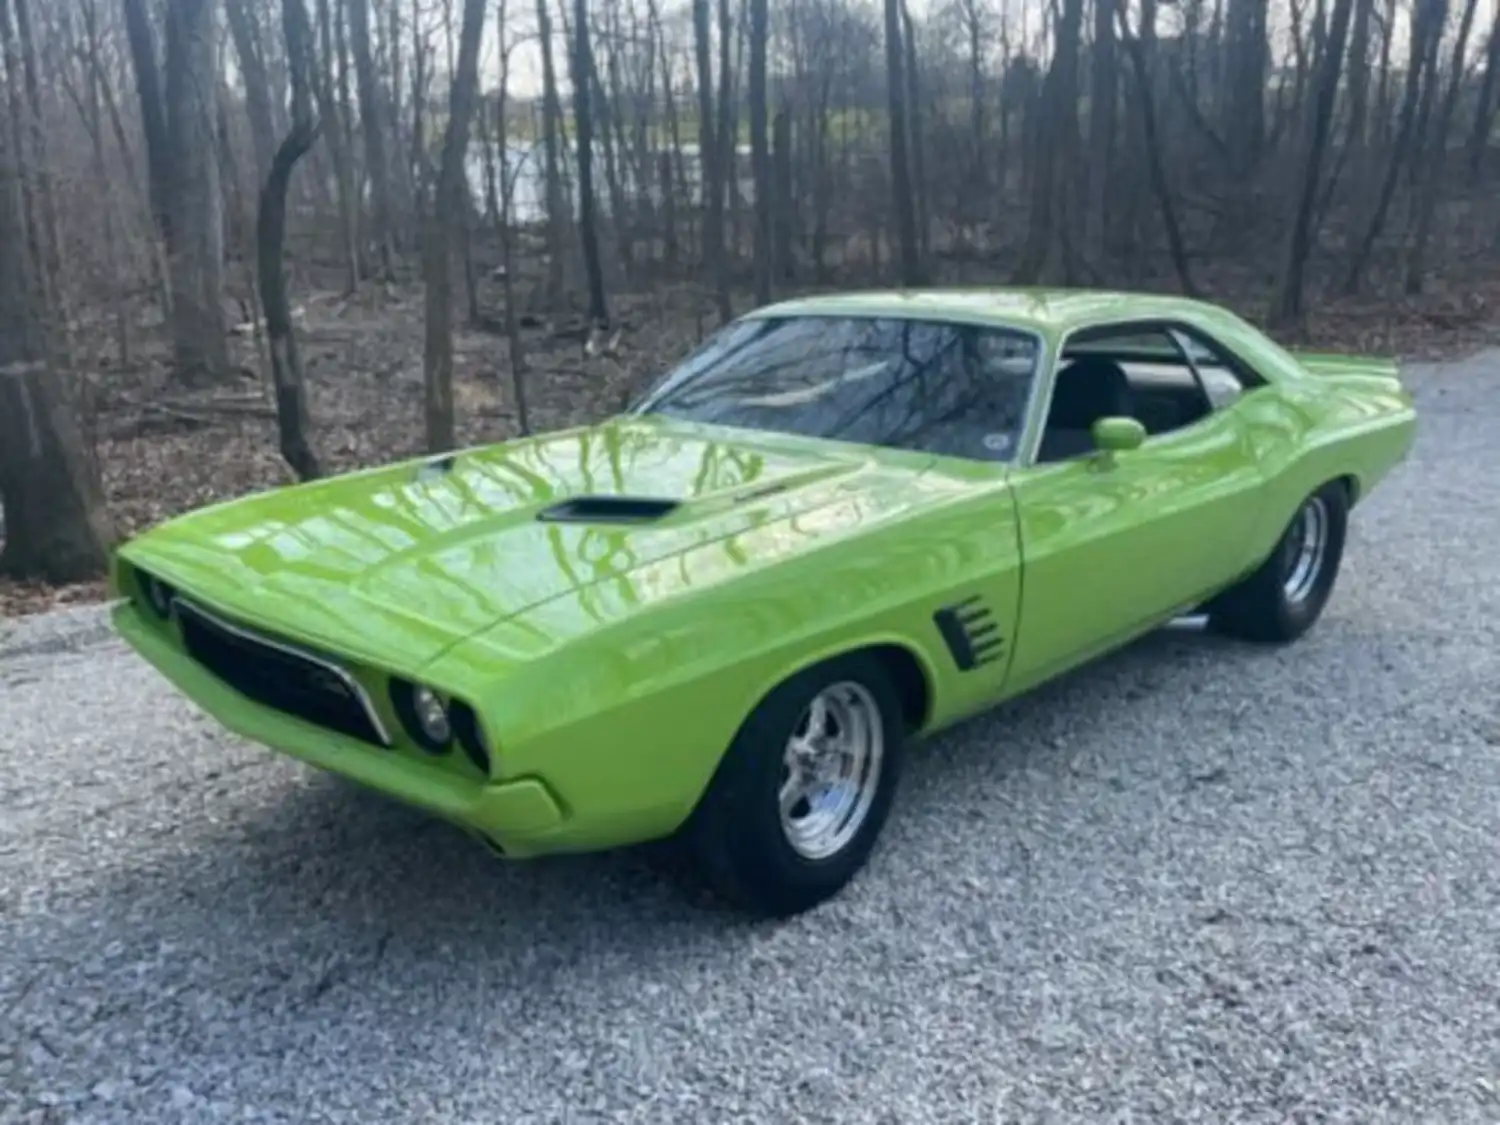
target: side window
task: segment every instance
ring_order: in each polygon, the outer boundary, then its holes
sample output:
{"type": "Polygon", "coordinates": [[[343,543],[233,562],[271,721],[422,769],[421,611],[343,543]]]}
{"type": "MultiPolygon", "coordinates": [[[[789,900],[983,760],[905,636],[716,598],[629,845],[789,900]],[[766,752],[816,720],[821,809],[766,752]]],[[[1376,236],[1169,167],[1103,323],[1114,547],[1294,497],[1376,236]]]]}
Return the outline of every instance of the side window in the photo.
{"type": "Polygon", "coordinates": [[[1173,333],[1164,327],[1136,325],[1090,331],[1079,336],[1066,347],[1049,414],[1049,428],[1085,424],[1084,411],[1072,409],[1079,399],[1091,404],[1101,400],[1101,388],[1111,382],[1123,384],[1115,394],[1113,410],[1137,418],[1152,436],[1173,432],[1200,420],[1211,412],[1215,406],[1184,356],[1173,333]]]}
{"type": "Polygon", "coordinates": [[[1214,409],[1221,409],[1231,404],[1247,391],[1260,385],[1244,366],[1234,361],[1221,348],[1189,328],[1177,328],[1174,332],[1202,380],[1203,386],[1214,409]]]}

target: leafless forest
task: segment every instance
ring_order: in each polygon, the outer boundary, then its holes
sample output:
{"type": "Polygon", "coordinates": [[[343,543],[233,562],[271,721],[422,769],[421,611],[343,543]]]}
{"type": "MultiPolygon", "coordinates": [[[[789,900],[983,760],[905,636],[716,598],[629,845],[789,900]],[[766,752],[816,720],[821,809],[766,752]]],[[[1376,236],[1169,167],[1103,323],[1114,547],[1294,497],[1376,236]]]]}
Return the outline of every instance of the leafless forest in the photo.
{"type": "Polygon", "coordinates": [[[294,479],[597,417],[729,315],[774,297],[838,285],[1055,283],[1174,290],[1222,301],[1288,339],[1406,354],[1483,340],[1500,282],[1500,157],[1493,152],[1500,9],[1466,0],[948,0],[275,0],[0,0],[0,576],[0,613],[96,593],[108,545],[137,528],[196,504],[294,479]]]}

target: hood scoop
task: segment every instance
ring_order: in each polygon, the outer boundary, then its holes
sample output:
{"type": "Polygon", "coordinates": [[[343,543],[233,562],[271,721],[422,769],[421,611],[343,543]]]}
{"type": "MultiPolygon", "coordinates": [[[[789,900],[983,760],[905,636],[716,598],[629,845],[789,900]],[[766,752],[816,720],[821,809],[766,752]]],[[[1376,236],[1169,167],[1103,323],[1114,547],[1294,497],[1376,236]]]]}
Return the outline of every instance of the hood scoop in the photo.
{"type": "Polygon", "coordinates": [[[637,496],[585,495],[570,498],[542,509],[537,515],[537,519],[546,522],[564,522],[618,524],[637,524],[654,522],[672,513],[680,506],[680,502],[672,499],[637,496]]]}

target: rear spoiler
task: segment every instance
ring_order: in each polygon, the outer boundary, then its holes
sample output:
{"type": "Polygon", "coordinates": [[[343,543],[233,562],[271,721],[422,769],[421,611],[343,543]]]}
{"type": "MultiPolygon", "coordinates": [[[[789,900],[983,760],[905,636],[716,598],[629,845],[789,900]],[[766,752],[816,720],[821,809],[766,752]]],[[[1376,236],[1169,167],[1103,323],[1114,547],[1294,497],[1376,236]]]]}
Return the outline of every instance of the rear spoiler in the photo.
{"type": "Polygon", "coordinates": [[[1400,370],[1398,362],[1394,358],[1383,356],[1292,350],[1290,354],[1308,374],[1319,377],[1342,376],[1374,377],[1400,383],[1400,370]]]}

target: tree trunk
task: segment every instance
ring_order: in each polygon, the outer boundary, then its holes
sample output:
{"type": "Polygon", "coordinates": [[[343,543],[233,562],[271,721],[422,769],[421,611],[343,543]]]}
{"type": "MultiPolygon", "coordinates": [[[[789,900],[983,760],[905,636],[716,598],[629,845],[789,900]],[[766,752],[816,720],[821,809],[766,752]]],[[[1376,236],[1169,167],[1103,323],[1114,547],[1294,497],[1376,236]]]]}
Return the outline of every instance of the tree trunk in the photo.
{"type": "Polygon", "coordinates": [[[173,0],[168,12],[165,86],[167,133],[170,141],[171,197],[172,218],[168,248],[173,310],[174,361],[177,379],[188,383],[219,378],[228,371],[227,329],[222,303],[223,281],[223,206],[218,155],[217,94],[219,73],[215,0],[173,0]]]}
{"type": "Polygon", "coordinates": [[[568,207],[562,181],[561,138],[562,112],[553,54],[552,33],[547,0],[536,0],[543,82],[543,134],[548,261],[546,290],[548,306],[556,313],[563,307],[564,267],[567,253],[568,207]]]}
{"type": "Polygon", "coordinates": [[[302,0],[282,0],[284,36],[292,87],[292,118],[289,131],[275,154],[260,197],[257,220],[257,261],[259,293],[266,318],[281,453],[302,481],[319,477],[320,467],[309,441],[310,424],[305,383],[291,317],[283,262],[286,202],[291,177],[300,159],[312,148],[319,131],[313,117],[310,90],[312,67],[311,31],[302,0]]]}
{"type": "Polygon", "coordinates": [[[729,232],[729,220],[734,178],[737,174],[736,150],[738,141],[734,99],[734,71],[731,54],[736,35],[730,0],[718,0],[719,65],[715,133],[717,148],[715,157],[718,182],[721,192],[716,205],[719,209],[721,232],[733,235],[721,259],[722,266],[718,278],[720,319],[726,321],[732,316],[731,297],[731,268],[738,263],[740,249],[737,239],[737,230],[729,232]]]}
{"type": "Polygon", "coordinates": [[[1077,76],[1083,0],[1064,0],[1056,28],[1056,50],[1042,85],[1041,97],[1027,111],[1029,150],[1037,166],[1031,174],[1029,229],[1012,277],[1014,283],[1032,283],[1044,277],[1054,256],[1058,224],[1068,222],[1066,197],[1057,192],[1057,162],[1072,156],[1077,150],[1077,76]]]}
{"type": "Polygon", "coordinates": [[[609,320],[598,242],[595,192],[593,179],[594,137],[591,77],[594,73],[588,18],[588,0],[575,0],[572,60],[572,76],[574,95],[579,193],[579,229],[589,292],[589,315],[596,328],[608,328],[609,320]]]}
{"type": "Polygon", "coordinates": [[[244,0],[225,0],[227,19],[245,90],[246,104],[256,162],[255,173],[257,188],[263,183],[277,151],[269,81],[255,21],[244,0]]]}
{"type": "Polygon", "coordinates": [[[17,165],[16,138],[5,123],[0,123],[0,512],[3,516],[4,548],[0,552],[0,573],[14,578],[62,583],[91,579],[104,573],[115,536],[105,506],[97,468],[88,456],[72,401],[56,373],[48,369],[41,290],[27,259],[28,238],[14,169],[17,165]]]}
{"type": "Polygon", "coordinates": [[[1237,177],[1246,178],[1253,175],[1259,164],[1265,139],[1265,97],[1266,73],[1269,56],[1267,33],[1267,0],[1229,0],[1227,15],[1227,87],[1222,134],[1228,141],[1231,173],[1237,177]]]}
{"type": "Polygon", "coordinates": [[[1306,153],[1293,226],[1287,247],[1287,256],[1278,296],[1271,312],[1271,322],[1281,325],[1300,325],[1303,319],[1305,269],[1315,237],[1314,211],[1326,155],[1333,111],[1343,67],[1353,0],[1334,0],[1333,12],[1322,53],[1306,130],[1306,153]]]}
{"type": "Polygon", "coordinates": [[[903,70],[908,158],[916,223],[919,262],[927,261],[930,252],[931,231],[929,191],[926,167],[922,102],[914,26],[906,2],[902,0],[901,6],[904,60],[903,70]]]}
{"type": "Polygon", "coordinates": [[[451,450],[456,443],[453,398],[452,284],[451,258],[458,234],[464,229],[469,208],[465,161],[478,84],[477,73],[479,48],[486,9],[485,0],[465,0],[456,73],[452,82],[448,119],[431,219],[424,245],[424,270],[426,277],[424,372],[427,449],[432,452],[451,450]]]}
{"type": "MultiPolygon", "coordinates": [[[[525,347],[516,308],[513,275],[513,239],[511,230],[514,180],[507,157],[502,167],[499,217],[501,238],[505,324],[518,426],[521,436],[531,433],[528,401],[525,347]]],[[[501,154],[508,154],[509,48],[505,41],[507,0],[497,0],[496,24],[500,38],[500,64],[496,113],[497,143],[501,154]]]]}
{"type": "Polygon", "coordinates": [[[1116,111],[1118,96],[1118,82],[1115,47],[1116,39],[1114,11],[1118,0],[1093,0],[1095,14],[1089,113],[1089,196],[1086,215],[1085,245],[1099,262],[1105,260],[1108,241],[1108,214],[1111,195],[1116,111]]]}
{"type": "MultiPolygon", "coordinates": [[[[103,93],[104,84],[98,64],[99,52],[98,15],[94,0],[86,0],[82,7],[85,40],[83,52],[86,107],[83,111],[91,143],[91,169],[97,183],[106,184],[109,174],[105,153],[103,93]]],[[[113,294],[119,367],[129,366],[131,358],[129,299],[126,284],[126,269],[121,263],[117,222],[123,222],[124,212],[118,195],[113,193],[103,205],[103,230],[107,268],[113,294]]],[[[122,151],[122,159],[129,165],[129,153],[122,151]]],[[[147,232],[154,238],[154,228],[147,232]]]]}
{"type": "Polygon", "coordinates": [[[143,0],[123,0],[124,18],[134,73],[146,151],[149,191],[155,217],[164,241],[170,242],[172,221],[171,158],[159,65],[151,23],[143,0]]]}
{"type": "Polygon", "coordinates": [[[0,505],[4,514],[5,547],[0,552],[0,574],[23,580],[39,580],[57,584],[88,580],[103,575],[115,536],[106,508],[97,472],[89,463],[76,415],[63,394],[56,375],[44,363],[0,362],[0,505]]]}
{"type": "Polygon", "coordinates": [[[1396,135],[1374,207],[1352,256],[1341,288],[1347,296],[1358,292],[1374,245],[1383,229],[1403,167],[1413,146],[1421,143],[1413,138],[1426,61],[1430,56],[1429,42],[1435,47],[1436,37],[1440,36],[1446,10],[1446,0],[1417,0],[1410,37],[1409,61],[1396,135]]]}
{"type": "Polygon", "coordinates": [[[1470,184],[1476,187],[1481,179],[1496,108],[1497,78],[1500,78],[1500,5],[1497,6],[1487,45],[1484,71],[1467,146],[1467,161],[1470,184]]]}
{"type": "Polygon", "coordinates": [[[754,187],[754,227],[753,248],[756,303],[762,305],[770,303],[772,290],[772,201],[773,193],[768,140],[767,79],[768,19],[767,0],[749,0],[749,62],[748,91],[752,172],[754,187]]]}
{"type": "Polygon", "coordinates": [[[336,96],[332,74],[335,49],[329,0],[318,0],[319,33],[323,46],[322,66],[315,70],[313,76],[319,112],[337,180],[337,200],[345,269],[345,297],[358,291],[361,273],[361,258],[359,242],[359,207],[350,141],[349,123],[336,96]]]}
{"type": "Polygon", "coordinates": [[[772,176],[774,187],[772,228],[773,232],[775,274],[782,282],[794,282],[796,274],[793,249],[797,219],[793,175],[793,160],[792,112],[789,106],[782,105],[772,122],[772,176]]]}
{"type": "Polygon", "coordinates": [[[353,55],[365,152],[365,175],[369,185],[373,214],[373,236],[377,246],[382,277],[388,281],[394,279],[394,217],[392,211],[390,172],[385,150],[385,117],[382,98],[375,70],[370,34],[369,0],[345,0],[350,43],[353,55]]]}
{"type": "Polygon", "coordinates": [[[900,0],[884,0],[884,27],[890,163],[892,184],[891,205],[899,242],[901,286],[914,287],[924,283],[918,247],[914,198],[908,159],[908,139],[903,71],[902,21],[900,0]]]}
{"type": "Polygon", "coordinates": [[[989,187],[989,162],[986,154],[988,149],[985,112],[986,88],[984,38],[979,0],[960,0],[967,47],[970,111],[969,128],[974,189],[982,195],[989,187]]]}
{"type": "MultiPolygon", "coordinates": [[[[38,59],[28,0],[13,0],[21,55],[20,62],[26,93],[30,161],[34,167],[38,230],[32,231],[39,258],[40,279],[51,315],[57,323],[56,341],[65,356],[70,350],[65,344],[68,334],[68,309],[61,283],[62,254],[45,125],[37,63],[38,59]]],[[[18,147],[24,155],[28,146],[18,137],[18,147]]]]}
{"type": "Polygon", "coordinates": [[[732,316],[724,256],[724,190],[719,140],[716,136],[714,93],[711,62],[710,19],[709,0],[693,0],[692,10],[697,81],[700,199],[703,210],[701,252],[704,271],[714,279],[720,321],[728,321],[732,316]]]}
{"type": "MultiPolygon", "coordinates": [[[[1437,207],[1439,193],[1446,177],[1448,139],[1460,88],[1466,76],[1465,53],[1475,14],[1476,0],[1466,0],[1451,57],[1448,83],[1435,125],[1426,136],[1428,152],[1421,164],[1423,172],[1415,208],[1413,239],[1402,288],[1409,295],[1419,294],[1424,286],[1425,256],[1437,207]]],[[[1438,76],[1435,70],[1431,80],[1436,85],[1438,76]]]]}
{"type": "Polygon", "coordinates": [[[1151,189],[1156,199],[1168,240],[1169,251],[1181,288],[1186,295],[1197,296],[1197,289],[1193,280],[1172,191],[1167,179],[1156,115],[1154,73],[1150,62],[1155,46],[1154,35],[1147,39],[1154,6],[1147,9],[1139,35],[1131,34],[1126,27],[1123,7],[1116,7],[1116,14],[1122,41],[1129,55],[1136,87],[1140,131],[1151,189]]]}

